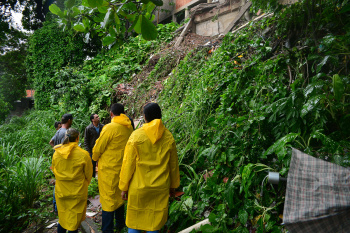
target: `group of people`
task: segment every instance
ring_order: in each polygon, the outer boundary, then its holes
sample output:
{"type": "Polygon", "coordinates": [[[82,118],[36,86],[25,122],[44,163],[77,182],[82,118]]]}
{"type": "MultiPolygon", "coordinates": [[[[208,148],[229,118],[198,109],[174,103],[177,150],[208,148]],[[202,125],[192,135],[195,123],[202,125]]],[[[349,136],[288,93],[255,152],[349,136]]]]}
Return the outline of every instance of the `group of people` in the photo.
{"type": "Polygon", "coordinates": [[[120,102],[112,105],[110,109],[111,123],[105,125],[101,124],[97,114],[92,114],[90,118],[91,124],[85,129],[84,138],[85,151],[78,146],[79,138],[79,131],[70,127],[74,117],[70,114],[63,114],[61,121],[61,126],[49,143],[54,147],[55,152],[52,159],[52,167],[56,180],[54,195],[56,200],[59,219],[58,228],[58,233],[69,232],[76,232],[81,222],[85,219],[87,203],[87,192],[92,176],[95,176],[95,166],[98,161],[98,181],[100,197],[102,208],[102,233],[113,233],[115,228],[122,231],[126,224],[129,233],[137,233],[142,231],[151,232],[157,232],[163,227],[167,220],[169,195],[173,193],[180,183],[178,159],[174,138],[168,129],[163,125],[161,110],[157,103],[150,103],[144,106],[143,115],[145,122],[142,127],[134,131],[134,125],[131,119],[125,115],[124,107],[120,102]],[[124,200],[128,201],[127,206],[126,221],[124,217],[124,200]]]}

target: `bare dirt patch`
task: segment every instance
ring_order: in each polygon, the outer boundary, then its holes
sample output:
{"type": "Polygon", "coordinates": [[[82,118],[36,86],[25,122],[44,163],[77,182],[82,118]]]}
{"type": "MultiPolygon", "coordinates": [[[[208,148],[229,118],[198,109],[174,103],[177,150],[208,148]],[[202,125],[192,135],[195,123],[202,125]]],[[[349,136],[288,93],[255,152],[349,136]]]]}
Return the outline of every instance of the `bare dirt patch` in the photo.
{"type": "Polygon", "coordinates": [[[178,38],[177,36],[169,43],[164,45],[157,54],[151,55],[148,62],[139,74],[133,76],[132,80],[128,83],[118,85],[116,89],[114,98],[118,101],[123,103],[127,107],[129,116],[135,117],[139,117],[145,103],[152,102],[156,102],[159,95],[163,89],[163,83],[171,74],[172,70],[177,67],[181,60],[191,51],[196,48],[209,44],[218,43],[218,39],[198,35],[194,33],[188,33],[180,45],[175,48],[174,45],[178,38]]]}

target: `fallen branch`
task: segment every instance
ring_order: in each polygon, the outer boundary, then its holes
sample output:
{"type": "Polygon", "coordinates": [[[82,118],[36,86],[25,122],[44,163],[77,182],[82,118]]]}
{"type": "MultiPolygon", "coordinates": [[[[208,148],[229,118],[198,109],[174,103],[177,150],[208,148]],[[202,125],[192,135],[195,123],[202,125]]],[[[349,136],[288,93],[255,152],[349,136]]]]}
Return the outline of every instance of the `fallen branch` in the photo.
{"type": "Polygon", "coordinates": [[[185,26],[182,32],[176,42],[174,46],[176,49],[179,46],[184,38],[184,37],[186,34],[188,30],[192,24],[193,19],[191,18],[187,24],[185,26]]]}
{"type": "Polygon", "coordinates": [[[252,21],[253,22],[260,20],[264,18],[273,16],[273,13],[268,14],[266,15],[265,13],[260,16],[251,21],[250,21],[238,28],[232,31],[232,33],[234,33],[249,25],[252,21]]]}
{"type": "Polygon", "coordinates": [[[193,230],[197,230],[203,225],[210,224],[209,219],[206,219],[190,227],[185,229],[178,233],[188,233],[192,231],[193,230]]]}

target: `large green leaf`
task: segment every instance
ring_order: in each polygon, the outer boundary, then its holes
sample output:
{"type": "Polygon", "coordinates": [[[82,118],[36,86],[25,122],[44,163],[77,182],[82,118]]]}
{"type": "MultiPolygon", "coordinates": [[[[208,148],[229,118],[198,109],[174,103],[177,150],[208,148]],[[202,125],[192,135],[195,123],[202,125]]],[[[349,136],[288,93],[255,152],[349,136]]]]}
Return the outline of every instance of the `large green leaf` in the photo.
{"type": "Polygon", "coordinates": [[[103,4],[103,0],[96,0],[96,3],[97,7],[101,7],[103,4]]]}
{"type": "Polygon", "coordinates": [[[242,210],[239,210],[238,216],[240,221],[242,225],[245,225],[248,219],[248,215],[247,211],[240,209],[242,210]]]}
{"type": "Polygon", "coordinates": [[[112,37],[116,37],[116,33],[114,28],[112,26],[110,27],[109,28],[109,32],[112,37]]]}
{"type": "Polygon", "coordinates": [[[317,65],[317,70],[316,68],[317,73],[319,73],[321,69],[327,62],[329,58],[329,56],[325,56],[321,62],[317,65]]]}
{"type": "Polygon", "coordinates": [[[115,28],[118,33],[120,32],[120,28],[121,24],[120,26],[120,21],[118,16],[117,13],[114,13],[115,28]]]}
{"type": "Polygon", "coordinates": [[[56,4],[51,4],[49,7],[49,9],[52,13],[57,15],[61,17],[64,17],[64,15],[62,11],[60,9],[56,4]]]}
{"type": "Polygon", "coordinates": [[[103,40],[102,42],[103,46],[107,46],[113,43],[116,39],[116,38],[110,36],[106,36],[103,40]]]}
{"type": "Polygon", "coordinates": [[[141,14],[140,16],[138,16],[135,20],[133,25],[132,26],[136,33],[141,34],[142,17],[142,16],[141,14]]]}
{"type": "Polygon", "coordinates": [[[342,81],[342,80],[338,74],[337,74],[332,77],[333,88],[334,96],[335,100],[339,101],[342,97],[344,93],[344,85],[342,81]]]}
{"type": "Polygon", "coordinates": [[[315,138],[321,141],[322,143],[327,149],[330,153],[337,154],[342,153],[342,149],[341,145],[337,142],[333,140],[329,137],[318,131],[314,131],[310,136],[313,138],[315,138]]]}
{"type": "Polygon", "coordinates": [[[204,156],[208,158],[206,159],[212,160],[216,154],[218,149],[217,146],[214,145],[209,148],[204,149],[199,156],[204,156]]]}
{"type": "MultiPolygon", "coordinates": [[[[245,198],[248,198],[249,190],[249,188],[252,182],[252,178],[251,173],[253,169],[253,164],[249,163],[249,164],[245,166],[242,172],[242,176],[241,174],[242,180],[242,185],[243,189],[245,192],[245,198]]],[[[241,190],[242,192],[242,189],[241,190]]]]}
{"type": "Polygon", "coordinates": [[[129,3],[123,5],[123,8],[130,10],[133,12],[137,11],[137,5],[136,7],[135,3],[131,2],[127,2],[129,3]]]}
{"type": "Polygon", "coordinates": [[[212,226],[208,224],[204,225],[203,224],[200,228],[200,231],[203,233],[212,233],[216,231],[216,230],[217,229],[212,226]]]}
{"type": "Polygon", "coordinates": [[[67,3],[67,8],[69,8],[69,9],[73,7],[75,3],[75,0],[68,0],[67,3]]]}
{"type": "Polygon", "coordinates": [[[81,32],[84,32],[85,30],[85,28],[83,24],[79,23],[79,24],[74,25],[73,29],[74,27],[74,30],[81,32]]]}
{"type": "Polygon", "coordinates": [[[233,182],[229,182],[227,185],[227,187],[225,191],[224,192],[224,196],[226,200],[227,204],[228,202],[228,207],[231,209],[233,209],[235,204],[234,199],[235,191],[234,193],[235,189],[234,184],[233,182]]]}
{"type": "Polygon", "coordinates": [[[99,6],[98,9],[99,12],[102,13],[107,13],[108,9],[108,6],[99,6]]]}
{"type": "Polygon", "coordinates": [[[266,157],[266,155],[268,155],[272,153],[276,153],[280,161],[283,160],[284,156],[288,153],[287,152],[286,148],[290,142],[294,141],[297,136],[299,136],[299,134],[295,133],[290,133],[285,136],[281,138],[277,141],[271,146],[270,146],[264,154],[263,156],[266,157]]]}
{"type": "Polygon", "coordinates": [[[316,82],[311,83],[305,88],[303,92],[304,92],[304,96],[307,97],[314,91],[321,90],[322,90],[323,86],[324,86],[324,82],[321,80],[316,82]]]}
{"type": "Polygon", "coordinates": [[[216,217],[217,219],[217,217],[214,212],[211,212],[208,218],[210,219],[208,220],[212,223],[217,223],[216,217]]]}
{"type": "Polygon", "coordinates": [[[316,107],[317,107],[320,101],[323,97],[323,95],[317,95],[312,97],[306,102],[308,103],[304,104],[301,112],[301,117],[304,117],[316,107]]]}
{"type": "Polygon", "coordinates": [[[94,22],[103,22],[104,20],[104,19],[100,14],[99,16],[95,16],[93,19],[94,22]]]}
{"type": "Polygon", "coordinates": [[[156,6],[154,3],[150,2],[147,4],[147,14],[151,14],[154,9],[156,6]]]}
{"type": "Polygon", "coordinates": [[[156,39],[158,34],[156,28],[154,24],[144,16],[142,14],[141,31],[142,37],[147,40],[152,40],[156,39]]]}
{"type": "Polygon", "coordinates": [[[88,3],[91,8],[93,8],[97,7],[98,3],[97,4],[97,0],[87,0],[88,3]]]}
{"type": "Polygon", "coordinates": [[[120,25],[120,20],[117,13],[115,13],[114,16],[115,23],[118,25],[120,25]]]}

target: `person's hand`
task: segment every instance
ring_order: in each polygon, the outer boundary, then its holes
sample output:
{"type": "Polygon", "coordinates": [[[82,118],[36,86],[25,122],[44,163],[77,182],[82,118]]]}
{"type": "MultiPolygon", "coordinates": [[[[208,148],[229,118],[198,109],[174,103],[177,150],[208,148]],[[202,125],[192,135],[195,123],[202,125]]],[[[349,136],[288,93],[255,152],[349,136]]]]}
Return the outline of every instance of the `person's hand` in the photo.
{"type": "Polygon", "coordinates": [[[170,188],[169,193],[170,197],[175,197],[175,189],[174,188],[170,188]]]}
{"type": "Polygon", "coordinates": [[[122,199],[124,200],[128,200],[128,191],[122,191],[121,194],[122,199]]]}

